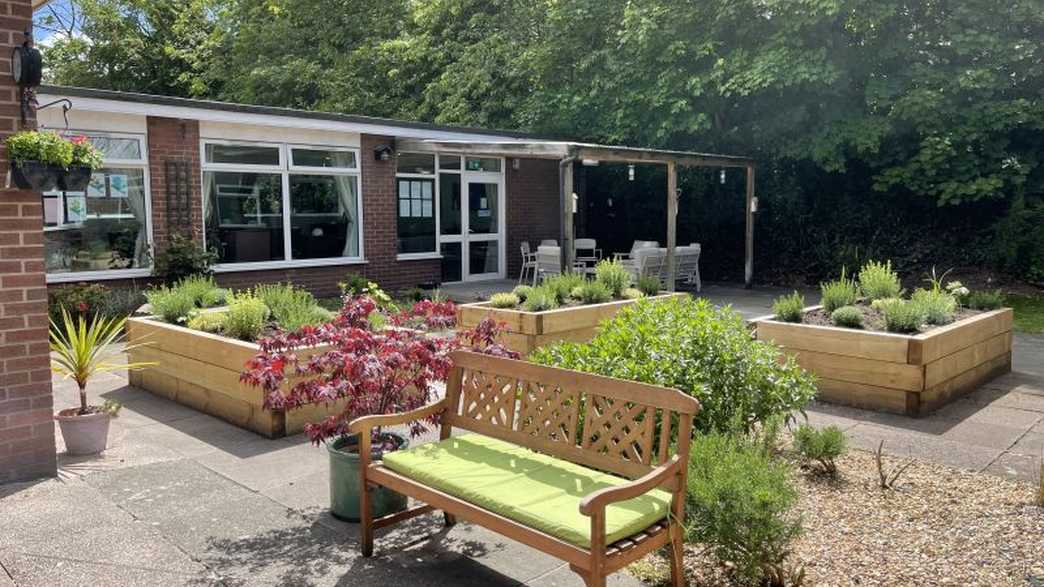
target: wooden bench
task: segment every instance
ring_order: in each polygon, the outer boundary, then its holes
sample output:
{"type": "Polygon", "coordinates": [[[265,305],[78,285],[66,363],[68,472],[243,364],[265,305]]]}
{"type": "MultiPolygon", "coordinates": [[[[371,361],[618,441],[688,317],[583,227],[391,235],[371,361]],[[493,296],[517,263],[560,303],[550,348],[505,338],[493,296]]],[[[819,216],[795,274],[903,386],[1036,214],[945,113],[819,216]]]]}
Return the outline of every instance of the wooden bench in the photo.
{"type": "Polygon", "coordinates": [[[369,491],[361,492],[361,546],[364,557],[373,555],[374,530],[438,509],[443,510],[447,526],[455,523],[457,517],[482,526],[565,561],[590,586],[605,586],[607,576],[666,544],[670,546],[672,585],[683,585],[682,557],[685,487],[693,418],[699,409],[697,400],[677,390],[461,351],[453,354],[454,365],[443,400],[410,413],[363,417],[350,423],[350,432],[359,434],[362,486],[383,486],[427,504],[376,519],[372,518],[369,491]],[[590,519],[590,548],[585,548],[522,524],[396,472],[370,458],[371,430],[441,415],[441,439],[449,439],[454,427],[531,449],[536,452],[630,480],[589,494],[580,501],[579,512],[590,519]],[[630,537],[606,545],[606,506],[641,496],[657,488],[670,492],[670,514],[630,537]]]}

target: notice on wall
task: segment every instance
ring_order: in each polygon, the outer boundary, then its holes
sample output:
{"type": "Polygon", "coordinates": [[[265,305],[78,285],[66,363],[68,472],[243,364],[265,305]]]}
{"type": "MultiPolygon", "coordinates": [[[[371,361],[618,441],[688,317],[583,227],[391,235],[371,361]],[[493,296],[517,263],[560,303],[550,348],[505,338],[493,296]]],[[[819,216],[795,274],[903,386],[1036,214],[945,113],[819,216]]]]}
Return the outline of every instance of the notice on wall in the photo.
{"type": "Polygon", "coordinates": [[[110,195],[114,198],[129,198],[129,193],[128,176],[124,174],[110,174],[109,179],[110,195]]]}
{"type": "Polygon", "coordinates": [[[81,195],[76,195],[68,194],[66,197],[66,223],[81,223],[85,221],[87,209],[85,196],[81,195]]]}
{"type": "Polygon", "coordinates": [[[103,198],[107,196],[106,189],[106,177],[104,173],[94,173],[91,176],[86,189],[86,196],[89,198],[103,198]]]}

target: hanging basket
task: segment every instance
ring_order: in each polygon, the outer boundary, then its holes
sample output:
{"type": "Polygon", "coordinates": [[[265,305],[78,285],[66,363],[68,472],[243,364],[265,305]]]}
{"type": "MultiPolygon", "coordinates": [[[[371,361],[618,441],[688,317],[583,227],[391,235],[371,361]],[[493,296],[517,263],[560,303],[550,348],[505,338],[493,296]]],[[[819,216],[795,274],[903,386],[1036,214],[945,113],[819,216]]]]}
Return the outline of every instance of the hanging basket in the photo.
{"type": "Polygon", "coordinates": [[[13,185],[21,189],[29,189],[42,192],[54,190],[58,185],[60,179],[64,181],[67,171],[62,167],[37,161],[22,161],[11,163],[11,180],[13,185]]]}
{"type": "Polygon", "coordinates": [[[76,192],[85,191],[92,175],[92,168],[85,166],[71,166],[58,178],[58,189],[65,191],[71,191],[76,192]]]}

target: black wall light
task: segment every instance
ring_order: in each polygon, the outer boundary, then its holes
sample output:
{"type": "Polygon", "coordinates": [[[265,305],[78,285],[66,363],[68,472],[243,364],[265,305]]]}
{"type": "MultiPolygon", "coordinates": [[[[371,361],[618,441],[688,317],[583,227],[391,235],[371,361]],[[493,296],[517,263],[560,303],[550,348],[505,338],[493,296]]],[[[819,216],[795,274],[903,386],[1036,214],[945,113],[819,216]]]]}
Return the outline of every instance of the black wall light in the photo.
{"type": "Polygon", "coordinates": [[[40,85],[42,78],[42,57],[40,51],[33,46],[32,32],[26,30],[24,44],[14,47],[12,52],[11,65],[11,75],[13,80],[20,88],[21,117],[22,125],[26,123],[31,113],[31,108],[35,103],[35,88],[40,85]]]}
{"type": "Polygon", "coordinates": [[[391,145],[383,144],[375,147],[374,152],[375,160],[382,161],[387,161],[391,159],[394,149],[391,145]]]}

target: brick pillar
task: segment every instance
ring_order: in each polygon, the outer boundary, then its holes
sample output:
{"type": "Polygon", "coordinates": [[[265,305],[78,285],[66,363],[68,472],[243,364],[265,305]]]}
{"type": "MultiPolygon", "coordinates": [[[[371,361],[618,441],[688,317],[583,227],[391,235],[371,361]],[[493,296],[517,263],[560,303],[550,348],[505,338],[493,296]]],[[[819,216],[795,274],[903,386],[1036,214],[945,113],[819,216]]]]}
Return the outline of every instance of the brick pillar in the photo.
{"type": "MultiPolygon", "coordinates": [[[[56,475],[56,466],[52,392],[48,350],[47,293],[45,279],[41,195],[35,192],[0,188],[0,483],[56,475]]],[[[0,0],[0,140],[20,128],[18,89],[10,79],[10,57],[13,47],[23,42],[23,32],[31,27],[32,13],[30,0],[0,0]]],[[[9,164],[6,151],[0,150],[0,172],[6,175],[9,164]]],[[[33,119],[27,126],[36,126],[33,119]]]]}
{"type": "Polygon", "coordinates": [[[153,117],[149,116],[147,121],[153,236],[154,246],[157,251],[162,250],[172,233],[180,233],[202,242],[202,210],[199,121],[153,117]],[[184,215],[167,213],[168,200],[178,205],[177,194],[183,191],[189,202],[189,223],[178,220],[184,215]],[[168,177],[168,172],[174,172],[179,168],[182,178],[168,177]],[[180,189],[170,189],[175,182],[181,183],[180,189]]]}

